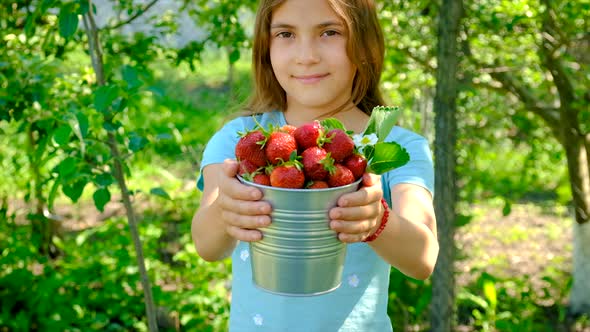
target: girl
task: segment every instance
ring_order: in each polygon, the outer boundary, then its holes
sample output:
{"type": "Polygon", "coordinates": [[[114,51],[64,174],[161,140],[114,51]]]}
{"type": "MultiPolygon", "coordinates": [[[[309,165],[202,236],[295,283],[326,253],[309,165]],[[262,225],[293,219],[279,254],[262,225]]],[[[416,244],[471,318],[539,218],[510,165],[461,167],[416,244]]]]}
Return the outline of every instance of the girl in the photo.
{"type": "MultiPolygon", "coordinates": [[[[362,187],[356,192],[344,195],[338,200],[338,205],[329,212],[330,226],[348,246],[342,285],[334,291],[323,295],[308,297],[291,297],[272,294],[255,287],[252,280],[247,242],[260,240],[263,236],[258,229],[271,223],[271,206],[262,199],[262,193],[255,188],[242,185],[236,178],[237,164],[234,159],[234,149],[238,139],[237,132],[253,128],[256,123],[250,115],[233,119],[212,137],[204,152],[198,186],[203,192],[201,204],[192,221],[192,234],[198,254],[207,261],[216,261],[231,255],[233,276],[230,331],[335,331],[380,332],[393,330],[387,312],[389,272],[391,266],[414,278],[425,279],[432,273],[438,252],[436,225],[432,202],[433,182],[432,160],[427,141],[416,133],[395,126],[386,139],[400,143],[410,154],[410,163],[381,176],[365,174],[362,187]],[[382,205],[382,196],[388,204],[382,205]]],[[[384,53],[384,43],[373,0],[261,0],[257,15],[253,48],[253,72],[256,90],[246,110],[256,115],[256,121],[265,127],[270,123],[280,126],[287,124],[297,126],[318,119],[333,117],[341,121],[347,129],[359,133],[363,131],[373,107],[384,103],[378,88],[384,53]]]]}

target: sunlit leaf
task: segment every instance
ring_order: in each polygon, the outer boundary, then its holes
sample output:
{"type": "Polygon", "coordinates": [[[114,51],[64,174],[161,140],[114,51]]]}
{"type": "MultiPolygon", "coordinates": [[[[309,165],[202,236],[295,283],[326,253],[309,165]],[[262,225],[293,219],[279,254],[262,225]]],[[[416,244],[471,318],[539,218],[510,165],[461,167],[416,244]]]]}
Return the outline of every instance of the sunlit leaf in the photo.
{"type": "Polygon", "coordinates": [[[485,298],[488,300],[492,309],[495,309],[497,305],[497,297],[495,285],[493,281],[489,280],[485,280],[483,284],[483,290],[485,298]]]}
{"type": "Polygon", "coordinates": [[[393,142],[380,142],[375,145],[375,149],[373,157],[368,166],[368,171],[377,174],[381,174],[402,166],[406,164],[409,160],[409,155],[406,150],[397,143],[393,142]]]}
{"type": "Polygon", "coordinates": [[[334,129],[340,129],[345,130],[345,128],[343,124],[337,119],[333,118],[328,118],[321,121],[322,126],[328,131],[334,129]]]}

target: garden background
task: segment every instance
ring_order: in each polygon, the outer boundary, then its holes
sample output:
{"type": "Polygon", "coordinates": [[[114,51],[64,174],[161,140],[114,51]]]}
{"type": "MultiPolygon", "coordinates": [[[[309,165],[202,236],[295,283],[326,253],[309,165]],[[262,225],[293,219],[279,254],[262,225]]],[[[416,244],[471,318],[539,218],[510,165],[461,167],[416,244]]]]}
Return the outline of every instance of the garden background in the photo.
{"type": "MultiPolygon", "coordinates": [[[[190,221],[201,197],[195,186],[202,151],[209,137],[238,110],[250,92],[250,42],[256,1],[204,0],[99,1],[5,0],[0,2],[0,255],[0,331],[225,331],[228,323],[231,261],[208,263],[198,258],[190,237],[190,221]]],[[[437,187],[436,203],[442,254],[434,276],[425,281],[415,281],[392,268],[388,311],[396,331],[590,331],[590,15],[590,1],[535,0],[377,1],[387,46],[382,88],[389,104],[402,107],[401,124],[426,136],[435,152],[437,187]]]]}

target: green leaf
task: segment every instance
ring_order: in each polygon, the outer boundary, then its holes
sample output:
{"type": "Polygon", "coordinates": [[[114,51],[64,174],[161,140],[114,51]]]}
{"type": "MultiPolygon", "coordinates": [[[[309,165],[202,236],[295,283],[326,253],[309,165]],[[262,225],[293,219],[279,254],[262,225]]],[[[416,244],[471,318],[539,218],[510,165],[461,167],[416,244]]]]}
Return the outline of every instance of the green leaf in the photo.
{"type": "Polygon", "coordinates": [[[117,86],[109,85],[99,87],[94,94],[94,105],[97,111],[103,113],[107,113],[112,104],[114,100],[118,97],[119,93],[117,86]]]}
{"type": "Polygon", "coordinates": [[[97,185],[102,187],[106,187],[114,183],[114,177],[109,173],[102,173],[97,175],[96,176],[94,180],[94,181],[97,185]]]}
{"type": "Polygon", "coordinates": [[[485,280],[483,284],[483,292],[485,297],[488,301],[492,309],[495,309],[497,305],[497,296],[494,282],[490,280],[485,280]]]}
{"type": "Polygon", "coordinates": [[[400,114],[400,110],[399,107],[382,106],[378,106],[373,109],[365,130],[362,135],[376,134],[379,140],[379,142],[383,142],[392,129],[396,124],[398,118],[400,114]]]}
{"type": "Polygon", "coordinates": [[[129,143],[128,145],[129,149],[135,152],[139,151],[145,147],[149,142],[146,138],[135,133],[134,133],[130,135],[129,143]]]}
{"type": "Polygon", "coordinates": [[[479,296],[473,294],[466,291],[462,291],[457,294],[457,299],[461,302],[469,302],[478,306],[485,310],[489,307],[488,302],[485,301],[485,299],[479,296]]]}
{"type": "Polygon", "coordinates": [[[54,142],[60,146],[67,144],[72,133],[72,131],[69,125],[61,125],[53,134],[53,138],[54,142]]]}
{"type": "Polygon", "coordinates": [[[58,170],[59,174],[62,178],[64,178],[70,175],[75,171],[77,164],[76,159],[72,158],[73,157],[69,157],[63,160],[62,160],[58,166],[58,170]]]}
{"type": "Polygon", "coordinates": [[[503,216],[507,216],[511,213],[512,209],[512,205],[510,201],[509,200],[505,200],[504,205],[502,211],[503,216]]]}
{"type": "Polygon", "coordinates": [[[153,195],[161,197],[169,200],[171,199],[167,192],[162,188],[160,187],[155,187],[157,188],[153,188],[150,190],[150,194],[153,195]]]}
{"type": "Polygon", "coordinates": [[[118,121],[114,121],[116,122],[107,122],[103,123],[103,128],[108,131],[111,132],[117,131],[118,129],[122,127],[122,124],[118,121]]]}
{"type": "Polygon", "coordinates": [[[56,195],[57,195],[57,191],[60,185],[61,185],[62,179],[61,175],[54,180],[54,181],[49,193],[47,201],[49,211],[50,210],[52,210],[56,195]]]}
{"type": "Polygon", "coordinates": [[[371,145],[366,145],[362,150],[362,154],[365,156],[366,160],[370,160],[373,158],[375,151],[375,147],[371,145]]]}
{"type": "Polygon", "coordinates": [[[456,217],[455,223],[455,227],[460,228],[458,227],[462,227],[468,224],[472,221],[473,217],[473,215],[458,214],[456,217]]]}
{"type": "Polygon", "coordinates": [[[72,10],[72,6],[66,6],[61,8],[59,15],[59,29],[60,35],[66,39],[68,39],[75,34],[79,23],[78,14],[72,10]]]}
{"type": "Polygon", "coordinates": [[[327,131],[334,129],[339,129],[346,130],[344,126],[338,119],[332,118],[328,118],[320,121],[321,124],[325,129],[327,131]]]}
{"type": "Polygon", "coordinates": [[[74,116],[71,117],[69,123],[72,130],[80,142],[80,149],[83,157],[86,153],[86,142],[84,138],[87,136],[88,132],[89,123],[88,119],[84,114],[80,112],[76,112],[74,116]]]}
{"type": "Polygon", "coordinates": [[[124,65],[122,69],[122,74],[123,78],[126,82],[129,88],[132,89],[136,88],[142,85],[143,83],[139,78],[139,74],[137,70],[133,67],[128,65],[124,65]]]}
{"type": "Polygon", "coordinates": [[[93,197],[94,203],[97,209],[102,212],[104,211],[104,206],[110,201],[111,197],[110,191],[105,187],[103,187],[98,189],[94,192],[93,197]]]}
{"type": "Polygon", "coordinates": [[[62,190],[64,194],[68,197],[75,203],[79,199],[82,194],[84,189],[87,184],[87,181],[83,180],[79,180],[72,183],[69,183],[62,186],[62,190]]]}
{"type": "Polygon", "coordinates": [[[369,161],[368,172],[378,174],[382,174],[391,170],[405,165],[409,160],[409,155],[406,150],[397,143],[393,142],[380,142],[375,145],[375,150],[373,158],[369,161]]]}
{"type": "Polygon", "coordinates": [[[79,111],[76,115],[77,124],[74,124],[74,131],[80,140],[83,140],[83,138],[87,137],[89,128],[89,122],[88,117],[84,114],[80,112],[79,111]]]}
{"type": "Polygon", "coordinates": [[[232,64],[238,61],[240,57],[240,50],[238,49],[234,49],[229,55],[229,62],[232,64]]]}

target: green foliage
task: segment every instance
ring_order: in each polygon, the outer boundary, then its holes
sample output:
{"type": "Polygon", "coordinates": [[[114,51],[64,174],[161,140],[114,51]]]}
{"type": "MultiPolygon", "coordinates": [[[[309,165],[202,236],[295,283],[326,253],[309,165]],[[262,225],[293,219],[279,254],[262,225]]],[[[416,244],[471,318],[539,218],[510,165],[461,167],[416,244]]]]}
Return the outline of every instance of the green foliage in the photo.
{"type": "MultiPolygon", "coordinates": [[[[100,225],[65,237],[59,244],[65,255],[61,260],[52,261],[38,254],[34,246],[30,244],[28,230],[19,225],[12,234],[0,234],[0,241],[6,245],[0,254],[0,264],[4,267],[0,273],[0,301],[3,305],[0,311],[0,329],[5,328],[16,331],[35,330],[67,330],[76,331],[95,330],[118,331],[145,330],[143,297],[138,274],[134,262],[132,244],[127,233],[124,219],[109,219],[100,225]]],[[[190,225],[170,215],[163,223],[161,211],[156,214],[147,214],[141,228],[142,240],[147,244],[146,259],[151,278],[158,281],[153,293],[160,304],[177,313],[184,327],[189,330],[208,331],[217,331],[226,329],[228,309],[226,281],[229,262],[213,264],[202,261],[196,254],[190,238],[190,225]]]]}
{"type": "Polygon", "coordinates": [[[473,327],[480,331],[555,331],[565,320],[565,310],[557,304],[566,300],[571,284],[562,280],[569,280],[570,277],[549,269],[543,278],[544,284],[540,289],[533,289],[528,276],[515,276],[508,279],[503,279],[483,272],[476,281],[466,289],[461,290],[458,294],[457,299],[459,322],[473,327]]]}
{"type": "Polygon", "coordinates": [[[389,291],[388,314],[395,328],[403,331],[408,330],[412,327],[423,324],[428,321],[428,311],[431,298],[431,282],[412,279],[406,276],[396,269],[391,269],[389,281],[389,291]]]}
{"type": "MultiPolygon", "coordinates": [[[[64,225],[65,235],[54,234],[53,240],[63,254],[54,260],[39,253],[29,223],[45,220],[32,205],[84,207],[84,213],[107,210],[120,196],[112,170],[113,157],[107,138],[109,133],[115,134],[135,203],[141,204],[141,232],[150,279],[157,281],[153,291],[157,304],[177,313],[183,330],[218,331],[227,329],[229,261],[212,264],[199,259],[190,241],[190,220],[198,199],[193,186],[205,142],[247,96],[250,86],[248,51],[255,1],[185,1],[181,11],[172,15],[152,15],[148,21],[165,36],[176,31],[176,15],[185,10],[209,34],[176,50],[163,44],[159,38],[141,33],[123,35],[113,19],[100,33],[105,65],[105,86],[97,87],[81,15],[92,9],[85,1],[51,1],[13,1],[0,3],[0,141],[0,259],[0,330],[146,330],[144,306],[132,245],[123,219],[109,218],[89,227],[64,225]],[[14,213],[13,204],[27,207],[14,213]]],[[[526,199],[551,199],[565,205],[570,199],[564,155],[548,127],[523,104],[498,91],[492,69],[509,68],[543,102],[554,103],[555,95],[537,50],[542,38],[539,27],[544,8],[536,1],[478,1],[466,3],[467,16],[462,33],[462,88],[458,102],[458,166],[460,197],[465,204],[501,197],[507,215],[514,201],[526,199]]],[[[387,43],[383,89],[390,104],[402,106],[399,124],[432,138],[433,116],[427,104],[433,96],[436,47],[435,32],[438,3],[430,1],[395,1],[378,2],[387,43]]],[[[505,279],[486,274],[458,294],[458,321],[479,330],[522,331],[552,331],[549,319],[563,321],[565,313],[561,304],[569,289],[568,276],[548,269],[541,294],[532,291],[527,276],[505,279]]],[[[389,314],[396,329],[427,328],[431,283],[413,280],[393,270],[390,277],[389,314]]],[[[589,8],[586,2],[556,2],[558,24],[573,41],[583,40],[589,8]]],[[[567,73],[576,79],[575,96],[587,94],[588,68],[581,52],[570,43],[562,47],[567,73]]],[[[116,10],[131,17],[142,12],[144,4],[127,1],[111,2],[116,10]]],[[[582,132],[587,132],[590,115],[579,98],[577,106],[582,132]]],[[[473,219],[467,208],[456,223],[464,226],[473,219]]],[[[523,240],[522,234],[513,234],[514,241],[523,240]]]]}

